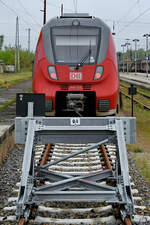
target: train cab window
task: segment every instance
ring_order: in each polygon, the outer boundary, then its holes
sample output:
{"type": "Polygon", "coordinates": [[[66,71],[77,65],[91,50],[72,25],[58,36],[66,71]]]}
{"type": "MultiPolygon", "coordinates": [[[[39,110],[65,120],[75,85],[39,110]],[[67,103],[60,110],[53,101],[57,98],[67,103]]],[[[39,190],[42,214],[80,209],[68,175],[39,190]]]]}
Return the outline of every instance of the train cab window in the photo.
{"type": "Polygon", "coordinates": [[[80,63],[87,64],[96,64],[99,47],[100,39],[100,29],[98,28],[84,27],[80,28],[66,27],[61,27],[57,28],[52,28],[52,41],[53,51],[56,65],[57,64],[70,64],[72,65],[80,63]]]}

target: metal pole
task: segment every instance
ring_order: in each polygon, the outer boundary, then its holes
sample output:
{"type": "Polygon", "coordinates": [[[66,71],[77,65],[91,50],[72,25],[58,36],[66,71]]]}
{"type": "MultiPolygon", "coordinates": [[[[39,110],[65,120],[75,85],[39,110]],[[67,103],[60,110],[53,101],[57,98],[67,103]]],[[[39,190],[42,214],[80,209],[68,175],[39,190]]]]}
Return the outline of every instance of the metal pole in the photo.
{"type": "Polygon", "coordinates": [[[17,72],[17,24],[18,16],[16,19],[16,30],[15,43],[15,72],[17,72]]]}
{"type": "Polygon", "coordinates": [[[120,109],[124,108],[123,107],[123,105],[122,94],[123,93],[119,92],[119,101],[120,109]]]}
{"type": "Polygon", "coordinates": [[[31,29],[29,27],[28,32],[28,52],[30,52],[30,33],[31,29]]]}
{"type": "Polygon", "coordinates": [[[63,4],[61,4],[61,16],[63,16],[63,4]]]}
{"type": "Polygon", "coordinates": [[[126,45],[125,44],[120,46],[123,48],[123,58],[122,56],[123,64],[123,74],[124,72],[124,48],[126,45]]]}
{"type": "Polygon", "coordinates": [[[136,64],[137,57],[137,53],[136,55],[137,51],[136,53],[137,49],[137,40],[135,40],[135,75],[137,71],[137,62],[136,64]]]}
{"type": "Polygon", "coordinates": [[[133,93],[131,96],[131,117],[133,117],[133,93]]]}
{"type": "Polygon", "coordinates": [[[127,43],[126,41],[125,46],[127,46],[127,74],[129,71],[128,65],[129,67],[128,62],[128,50],[129,52],[128,46],[130,45],[129,40],[131,39],[126,39],[127,43]]]}
{"type": "Polygon", "coordinates": [[[46,24],[46,0],[44,0],[44,13],[43,24],[46,24]]]}
{"type": "Polygon", "coordinates": [[[140,39],[135,39],[133,40],[135,43],[135,75],[137,72],[137,43],[139,40],[140,39]]]}
{"type": "Polygon", "coordinates": [[[150,34],[144,34],[143,37],[146,37],[146,75],[148,78],[148,69],[149,71],[148,64],[148,37],[150,37],[150,34]]]}
{"type": "Polygon", "coordinates": [[[18,72],[20,72],[20,52],[19,39],[19,18],[18,20],[18,24],[17,22],[18,28],[18,36],[17,34],[18,38],[17,40],[18,40],[17,46],[18,56],[18,72]]]}
{"type": "Polygon", "coordinates": [[[146,37],[146,64],[147,64],[146,68],[147,78],[148,76],[148,34],[146,37]]]}
{"type": "Polygon", "coordinates": [[[126,43],[127,49],[127,74],[129,69],[128,68],[128,43],[126,43]]]}

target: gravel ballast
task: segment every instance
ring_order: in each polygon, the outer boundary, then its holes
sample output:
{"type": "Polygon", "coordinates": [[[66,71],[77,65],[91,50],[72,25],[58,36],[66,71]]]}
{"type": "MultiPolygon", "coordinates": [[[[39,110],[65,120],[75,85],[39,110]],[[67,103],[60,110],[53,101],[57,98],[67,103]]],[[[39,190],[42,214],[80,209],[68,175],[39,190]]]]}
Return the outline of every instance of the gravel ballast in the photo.
{"type": "MultiPolygon", "coordinates": [[[[12,192],[16,185],[16,183],[20,181],[21,170],[23,155],[23,148],[22,146],[18,146],[14,148],[9,156],[0,167],[0,215],[3,216],[8,216],[3,212],[3,208],[8,205],[8,198],[12,196],[12,192]]],[[[138,196],[142,197],[142,201],[141,205],[146,206],[146,208],[144,211],[143,216],[149,216],[150,214],[150,188],[148,184],[142,177],[140,174],[138,169],[132,157],[132,153],[128,153],[130,172],[130,174],[132,178],[132,182],[134,182],[136,187],[139,191],[138,196]]],[[[6,222],[2,223],[5,225],[11,223],[6,222]]],[[[143,223],[148,225],[150,223],[143,223]]],[[[141,223],[137,225],[144,224],[142,223],[141,223]]]]}

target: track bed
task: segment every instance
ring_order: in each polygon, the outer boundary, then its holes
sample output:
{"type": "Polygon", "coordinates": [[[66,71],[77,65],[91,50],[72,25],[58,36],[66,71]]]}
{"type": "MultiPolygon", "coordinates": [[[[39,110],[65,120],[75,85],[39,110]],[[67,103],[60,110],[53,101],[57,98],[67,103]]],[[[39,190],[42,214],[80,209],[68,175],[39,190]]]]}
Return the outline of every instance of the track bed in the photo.
{"type": "MultiPolygon", "coordinates": [[[[120,224],[122,223],[120,218],[119,211],[110,204],[103,203],[89,202],[81,202],[83,201],[77,203],[73,202],[57,202],[53,203],[48,202],[43,204],[39,204],[38,208],[33,210],[32,214],[32,218],[30,219],[28,224],[114,224],[120,224]]],[[[58,164],[57,168],[53,166],[51,170],[55,171],[59,171],[60,173],[77,172],[81,174],[86,173],[89,171],[93,173],[98,172],[96,171],[107,169],[107,167],[104,156],[99,148],[95,148],[88,153],[83,154],[78,157],[74,158],[73,162],[72,159],[66,160],[66,162],[58,164]]],[[[150,217],[148,217],[148,212],[143,216],[146,211],[146,206],[143,205],[142,199],[139,195],[137,188],[131,177],[131,182],[133,197],[135,201],[134,203],[135,207],[135,216],[133,220],[133,224],[148,224],[150,221],[150,217]]],[[[4,217],[0,219],[3,224],[18,224],[15,215],[17,195],[19,190],[20,183],[17,183],[12,195],[8,200],[7,207],[3,208],[4,217]]],[[[51,150],[48,154],[48,161],[53,161],[57,158],[61,157],[71,152],[75,152],[82,148],[88,147],[85,145],[74,145],[57,144],[52,145],[51,150]]],[[[112,144],[113,145],[106,145],[106,149],[111,166],[115,168],[116,151],[116,147],[112,144]]],[[[35,156],[37,165],[41,163],[46,149],[44,145],[35,146],[35,156]]],[[[106,184],[103,181],[99,184],[106,184]]],[[[50,183],[50,181],[47,181],[46,184],[50,183]]],[[[76,187],[77,190],[80,187],[76,187]]]]}

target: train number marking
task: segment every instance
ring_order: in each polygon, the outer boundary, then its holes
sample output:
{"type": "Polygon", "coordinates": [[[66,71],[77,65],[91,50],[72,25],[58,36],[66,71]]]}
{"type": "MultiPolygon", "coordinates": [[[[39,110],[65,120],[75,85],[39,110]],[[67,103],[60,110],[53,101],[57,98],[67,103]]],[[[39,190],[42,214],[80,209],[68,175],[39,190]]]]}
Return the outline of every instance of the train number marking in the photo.
{"type": "Polygon", "coordinates": [[[82,73],[78,72],[70,72],[70,80],[82,80],[82,73]]]}
{"type": "Polygon", "coordinates": [[[71,126],[79,126],[80,124],[80,118],[71,118],[70,121],[71,126]]]}

